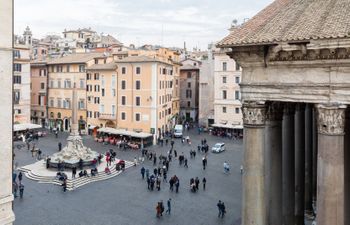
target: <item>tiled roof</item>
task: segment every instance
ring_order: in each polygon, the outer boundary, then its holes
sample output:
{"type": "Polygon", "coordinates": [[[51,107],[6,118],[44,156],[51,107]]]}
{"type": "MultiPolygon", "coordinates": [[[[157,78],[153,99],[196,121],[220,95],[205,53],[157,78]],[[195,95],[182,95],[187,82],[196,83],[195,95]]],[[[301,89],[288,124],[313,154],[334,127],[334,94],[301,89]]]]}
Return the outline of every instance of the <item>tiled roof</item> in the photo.
{"type": "Polygon", "coordinates": [[[113,62],[112,63],[102,64],[94,64],[88,67],[87,69],[90,70],[116,70],[117,68],[117,64],[113,62]]]}
{"type": "Polygon", "coordinates": [[[199,68],[195,66],[188,64],[186,64],[182,66],[181,65],[180,70],[199,70],[199,68]]]}
{"type": "Polygon", "coordinates": [[[271,44],[278,42],[289,41],[289,42],[316,39],[350,38],[350,0],[275,0],[275,1],[251,19],[242,25],[233,29],[230,34],[217,44],[218,47],[271,44]]]}
{"type": "Polygon", "coordinates": [[[120,63],[134,63],[151,62],[157,62],[171,65],[171,63],[165,62],[155,57],[146,56],[142,55],[138,56],[129,56],[115,62],[120,63]]]}
{"type": "Polygon", "coordinates": [[[66,64],[81,63],[85,63],[95,58],[95,57],[99,57],[103,56],[103,53],[75,53],[77,54],[72,54],[65,56],[56,58],[47,63],[48,64],[66,64]]]}

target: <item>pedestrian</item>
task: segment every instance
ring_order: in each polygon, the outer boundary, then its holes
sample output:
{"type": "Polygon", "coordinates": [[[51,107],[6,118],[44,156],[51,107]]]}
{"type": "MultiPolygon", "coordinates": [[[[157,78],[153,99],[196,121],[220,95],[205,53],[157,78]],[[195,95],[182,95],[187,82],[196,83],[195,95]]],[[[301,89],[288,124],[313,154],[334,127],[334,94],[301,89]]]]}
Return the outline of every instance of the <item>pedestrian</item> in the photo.
{"type": "Polygon", "coordinates": [[[188,168],[188,161],[186,157],[184,159],[184,167],[188,168]]]}
{"type": "Polygon", "coordinates": [[[161,217],[164,211],[163,199],[162,201],[161,199],[160,204],[160,208],[161,210],[160,215],[161,217]]]}
{"type": "Polygon", "coordinates": [[[134,165],[136,168],[137,164],[137,159],[138,158],[134,157],[134,165]]]}
{"type": "Polygon", "coordinates": [[[167,147],[168,144],[168,138],[165,139],[166,145],[167,147]]]}
{"type": "Polygon", "coordinates": [[[151,181],[150,177],[147,177],[147,187],[149,191],[150,189],[150,185],[151,181]]]}
{"type": "Polygon", "coordinates": [[[18,176],[19,184],[21,184],[22,178],[23,176],[22,172],[19,172],[18,176]]]}
{"type": "Polygon", "coordinates": [[[174,150],[174,155],[176,159],[177,157],[177,152],[178,151],[174,150]]]}
{"type": "Polygon", "coordinates": [[[29,140],[26,141],[27,147],[28,152],[30,149],[30,144],[29,140]]]}
{"type": "Polygon", "coordinates": [[[153,159],[153,165],[156,165],[157,159],[156,154],[154,154],[153,159]]]}
{"type": "Polygon", "coordinates": [[[74,178],[75,180],[77,169],[75,166],[72,168],[72,178],[74,178]]]}
{"type": "Polygon", "coordinates": [[[179,185],[179,179],[177,178],[175,182],[176,192],[177,194],[178,192],[180,183],[179,185]]]}
{"type": "Polygon", "coordinates": [[[159,218],[160,218],[161,212],[161,207],[160,202],[158,202],[156,208],[156,217],[159,218]]]}
{"type": "Polygon", "coordinates": [[[153,171],[155,176],[157,176],[158,171],[157,167],[156,169],[155,167],[153,171]]]}
{"type": "Polygon", "coordinates": [[[19,188],[20,196],[21,200],[23,198],[24,186],[24,185],[20,183],[19,188]]]}
{"type": "Polygon", "coordinates": [[[171,198],[169,198],[167,202],[167,207],[166,214],[167,212],[170,216],[171,212],[171,198]]]}
{"type": "Polygon", "coordinates": [[[199,189],[199,184],[200,182],[198,177],[196,177],[194,183],[195,181],[195,187],[198,192],[199,189]]]}
{"type": "Polygon", "coordinates": [[[18,198],[17,197],[18,186],[16,182],[13,182],[13,192],[14,198],[18,198]]]}
{"type": "Polygon", "coordinates": [[[225,174],[226,173],[228,173],[230,169],[230,167],[228,163],[227,162],[226,160],[223,164],[225,174]]]}
{"type": "Polygon", "coordinates": [[[159,192],[160,190],[160,186],[161,182],[160,177],[157,177],[156,182],[156,187],[159,192]]]}
{"type": "Polygon", "coordinates": [[[58,129],[56,129],[55,133],[55,137],[58,138],[58,129]]]}
{"type": "Polygon", "coordinates": [[[149,169],[146,169],[145,172],[147,180],[149,177],[149,169]]]}
{"type": "Polygon", "coordinates": [[[243,165],[241,165],[240,168],[240,173],[243,174],[243,165]]]}
{"type": "Polygon", "coordinates": [[[205,170],[207,162],[207,161],[206,157],[203,157],[202,160],[203,170],[205,170]]]}
{"type": "Polygon", "coordinates": [[[38,153],[37,158],[39,160],[41,160],[41,156],[42,152],[41,149],[38,149],[38,153]]]}
{"type": "Polygon", "coordinates": [[[174,143],[173,139],[172,141],[171,139],[171,149],[173,149],[174,143]]]}
{"type": "Polygon", "coordinates": [[[145,168],[143,167],[142,166],[141,171],[142,179],[144,179],[145,173],[145,168]]]}
{"type": "Polygon", "coordinates": [[[222,203],[220,199],[219,202],[217,204],[218,209],[219,213],[218,212],[218,217],[221,217],[222,215],[222,203]]]}
{"type": "Polygon", "coordinates": [[[221,218],[223,218],[224,217],[226,212],[226,208],[224,202],[222,202],[221,207],[222,213],[221,214],[221,218]]]}
{"type": "Polygon", "coordinates": [[[173,187],[174,183],[175,182],[174,177],[171,177],[169,181],[170,189],[172,191],[173,191],[173,187]]]}
{"type": "Polygon", "coordinates": [[[58,151],[61,151],[62,149],[62,143],[60,141],[58,144],[58,151]]]}
{"type": "Polygon", "coordinates": [[[203,190],[207,189],[206,188],[206,179],[205,176],[202,180],[203,186],[203,190]]]}
{"type": "Polygon", "coordinates": [[[63,192],[66,192],[67,188],[67,182],[65,178],[63,181],[62,188],[63,186],[63,192]]]}

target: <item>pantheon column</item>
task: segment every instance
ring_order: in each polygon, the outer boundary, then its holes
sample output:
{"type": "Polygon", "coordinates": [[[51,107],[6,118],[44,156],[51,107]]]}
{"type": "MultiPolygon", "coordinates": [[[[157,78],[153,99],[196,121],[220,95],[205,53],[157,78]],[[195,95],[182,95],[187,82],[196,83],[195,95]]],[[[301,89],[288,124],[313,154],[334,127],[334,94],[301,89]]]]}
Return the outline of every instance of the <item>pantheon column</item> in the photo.
{"type": "Polygon", "coordinates": [[[317,225],[344,225],[344,147],[344,136],[345,114],[346,106],[342,105],[338,106],[333,106],[317,105],[318,117],[318,154],[317,177],[317,225]]]}
{"type": "Polygon", "coordinates": [[[266,179],[265,184],[266,190],[266,194],[268,201],[267,209],[268,211],[268,225],[282,225],[282,128],[283,108],[283,104],[279,102],[272,102],[268,107],[265,134],[265,138],[266,174],[266,179]]]}
{"type": "Polygon", "coordinates": [[[304,225],[304,221],[305,189],[305,104],[296,104],[295,121],[295,225],[304,225]]]}
{"type": "Polygon", "coordinates": [[[311,214],[313,209],[312,205],[313,201],[312,185],[314,177],[313,176],[313,143],[313,126],[312,109],[310,104],[306,104],[305,115],[305,211],[309,214],[311,214]]]}
{"type": "Polygon", "coordinates": [[[242,225],[265,225],[267,224],[265,187],[264,182],[265,177],[264,170],[265,165],[264,156],[264,137],[266,113],[266,109],[265,104],[261,104],[256,102],[247,102],[243,104],[244,139],[244,163],[243,186],[242,222],[242,225]]]}
{"type": "Polygon", "coordinates": [[[283,121],[282,128],[283,128],[282,133],[282,189],[283,187],[282,198],[283,203],[282,207],[283,225],[295,225],[295,147],[295,140],[294,133],[295,135],[294,123],[295,105],[292,103],[286,103],[284,109],[283,121]]]}

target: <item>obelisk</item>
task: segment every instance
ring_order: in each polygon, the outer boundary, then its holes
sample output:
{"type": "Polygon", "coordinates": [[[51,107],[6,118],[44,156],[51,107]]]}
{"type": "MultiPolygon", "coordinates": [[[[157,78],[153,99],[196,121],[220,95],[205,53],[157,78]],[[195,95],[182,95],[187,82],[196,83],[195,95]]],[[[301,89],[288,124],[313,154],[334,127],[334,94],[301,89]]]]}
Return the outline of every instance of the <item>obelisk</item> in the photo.
{"type": "Polygon", "coordinates": [[[77,98],[77,94],[76,83],[74,82],[73,88],[72,105],[72,118],[71,131],[71,135],[76,136],[80,135],[79,134],[78,125],[78,121],[77,104],[78,106],[77,98]]]}

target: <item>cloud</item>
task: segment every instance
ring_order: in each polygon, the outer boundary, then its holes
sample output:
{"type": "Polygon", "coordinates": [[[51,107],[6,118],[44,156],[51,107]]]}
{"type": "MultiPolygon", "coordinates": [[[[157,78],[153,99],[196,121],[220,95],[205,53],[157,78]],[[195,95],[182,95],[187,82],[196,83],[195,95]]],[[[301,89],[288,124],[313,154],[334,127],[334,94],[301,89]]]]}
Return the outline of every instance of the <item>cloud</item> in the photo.
{"type": "Polygon", "coordinates": [[[244,2],[237,0],[121,0],[44,0],[15,0],[15,32],[21,34],[28,24],[31,28],[35,37],[41,37],[49,33],[61,33],[65,28],[69,29],[73,29],[85,27],[90,27],[98,32],[113,34],[123,42],[127,44],[131,43],[142,44],[146,43],[155,44],[164,44],[172,46],[183,46],[183,41],[187,40],[188,46],[196,46],[201,45],[202,48],[206,47],[209,42],[219,40],[227,34],[227,30],[232,20],[237,18],[240,22],[245,18],[252,16],[273,0],[245,0],[244,2]]]}

